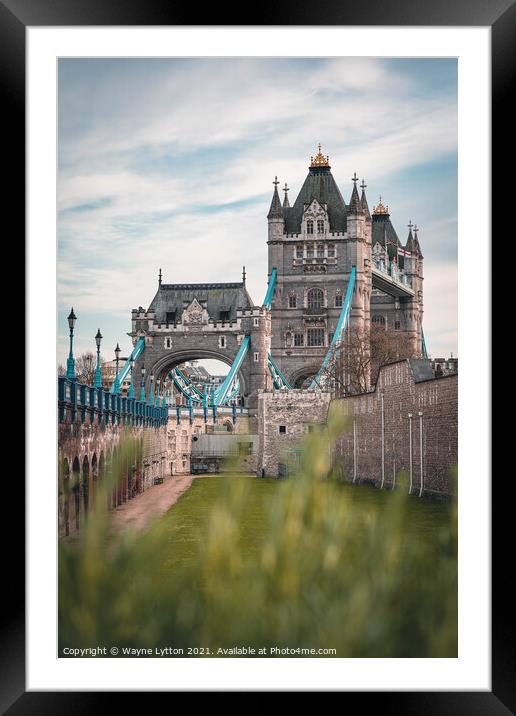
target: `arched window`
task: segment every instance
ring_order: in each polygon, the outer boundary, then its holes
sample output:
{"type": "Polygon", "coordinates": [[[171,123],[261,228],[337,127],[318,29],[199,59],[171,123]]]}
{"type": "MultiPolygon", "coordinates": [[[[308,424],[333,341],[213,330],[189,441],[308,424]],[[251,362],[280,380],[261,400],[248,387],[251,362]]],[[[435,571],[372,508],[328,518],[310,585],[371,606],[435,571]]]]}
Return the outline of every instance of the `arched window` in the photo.
{"type": "Polygon", "coordinates": [[[337,293],[335,296],[335,307],[342,307],[343,299],[342,293],[337,293]]]}
{"type": "Polygon", "coordinates": [[[314,224],[312,220],[308,220],[307,223],[307,234],[313,234],[314,232],[314,224]]]}
{"type": "Polygon", "coordinates": [[[324,232],[324,221],[322,220],[318,220],[317,223],[317,233],[319,234],[323,234],[324,232]]]}
{"type": "Polygon", "coordinates": [[[324,293],[321,289],[313,288],[308,291],[307,298],[307,304],[308,308],[320,308],[324,306],[324,293]]]}
{"type": "Polygon", "coordinates": [[[297,298],[295,294],[290,294],[288,298],[288,302],[289,308],[296,308],[297,306],[297,298]]]}

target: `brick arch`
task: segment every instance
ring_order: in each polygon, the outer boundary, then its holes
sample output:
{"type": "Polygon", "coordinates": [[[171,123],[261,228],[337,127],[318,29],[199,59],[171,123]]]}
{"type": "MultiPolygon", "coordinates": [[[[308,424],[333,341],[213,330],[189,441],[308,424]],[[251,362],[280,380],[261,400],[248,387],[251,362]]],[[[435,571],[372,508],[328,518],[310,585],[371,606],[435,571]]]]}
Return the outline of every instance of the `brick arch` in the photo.
{"type": "Polygon", "coordinates": [[[311,365],[305,366],[299,369],[294,371],[290,374],[288,379],[291,385],[295,388],[301,387],[301,384],[305,382],[309,378],[315,376],[318,372],[321,366],[319,364],[315,365],[311,365]]]}
{"type": "Polygon", "coordinates": [[[71,527],[72,529],[79,530],[81,521],[80,518],[80,493],[81,471],[81,465],[79,457],[76,455],[73,460],[72,465],[71,490],[71,510],[73,517],[71,527]]]}
{"type": "Polygon", "coordinates": [[[81,506],[85,516],[87,513],[89,508],[90,486],[90,462],[87,453],[83,458],[82,462],[81,479],[81,490],[82,504],[81,506]]]}

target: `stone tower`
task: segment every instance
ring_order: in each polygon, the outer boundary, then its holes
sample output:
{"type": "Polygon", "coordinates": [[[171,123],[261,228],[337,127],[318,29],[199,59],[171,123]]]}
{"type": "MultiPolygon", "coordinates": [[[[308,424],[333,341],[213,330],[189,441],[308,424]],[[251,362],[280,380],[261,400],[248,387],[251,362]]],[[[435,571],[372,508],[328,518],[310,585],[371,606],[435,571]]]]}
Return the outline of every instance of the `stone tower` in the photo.
{"type": "Polygon", "coordinates": [[[409,232],[405,247],[401,242],[391,222],[389,208],[385,206],[380,197],[380,201],[373,211],[372,220],[372,252],[373,266],[391,276],[391,291],[379,280],[373,283],[371,302],[371,314],[373,323],[407,336],[411,347],[411,357],[421,357],[423,305],[423,258],[417,235],[417,226],[412,233],[413,224],[409,221],[409,232]],[[396,290],[396,284],[406,285],[411,291],[396,290]]]}
{"type": "Polygon", "coordinates": [[[350,327],[368,332],[370,323],[371,273],[371,221],[364,190],[360,199],[356,186],[357,176],[353,176],[353,189],[348,206],[345,201],[332,175],[329,157],[322,155],[320,145],[318,154],[311,158],[308,174],[293,205],[289,204],[286,184],[283,206],[279,197],[276,178],[268,218],[268,254],[269,276],[273,268],[277,268],[277,282],[271,310],[271,343],[272,353],[280,369],[294,387],[300,387],[317,373],[330,345],[341,311],[352,267],[356,266],[356,283],[350,318],[350,327]]]}

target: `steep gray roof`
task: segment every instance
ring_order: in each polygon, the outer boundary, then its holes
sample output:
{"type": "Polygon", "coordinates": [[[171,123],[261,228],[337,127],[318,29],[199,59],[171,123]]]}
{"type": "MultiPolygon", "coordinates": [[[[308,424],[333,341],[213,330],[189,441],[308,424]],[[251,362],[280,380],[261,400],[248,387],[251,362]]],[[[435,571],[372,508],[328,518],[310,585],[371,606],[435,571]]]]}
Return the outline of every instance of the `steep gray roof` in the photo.
{"type": "Polygon", "coordinates": [[[248,308],[253,306],[253,302],[247,291],[244,283],[214,283],[192,284],[161,284],[148,310],[156,313],[156,321],[160,323],[166,323],[166,313],[176,311],[176,321],[180,321],[183,309],[195,299],[200,303],[205,302],[210,317],[215,321],[220,320],[220,311],[229,311],[229,320],[236,320],[237,308],[248,308]]]}
{"type": "Polygon", "coordinates": [[[326,204],[330,223],[330,231],[339,232],[345,232],[347,224],[346,218],[347,210],[346,204],[338,187],[328,167],[310,167],[309,172],[299,193],[292,207],[283,208],[283,213],[285,220],[285,233],[300,233],[303,212],[305,206],[310,204],[315,198],[322,205],[326,204]]]}
{"type": "Polygon", "coordinates": [[[278,192],[276,182],[274,191],[269,212],[266,219],[277,218],[283,218],[283,214],[282,207],[278,192]]]}
{"type": "Polygon", "coordinates": [[[390,220],[390,214],[373,214],[372,219],[372,247],[378,242],[387,249],[390,260],[396,256],[401,268],[403,266],[403,256],[397,256],[397,247],[403,247],[390,220]]]}

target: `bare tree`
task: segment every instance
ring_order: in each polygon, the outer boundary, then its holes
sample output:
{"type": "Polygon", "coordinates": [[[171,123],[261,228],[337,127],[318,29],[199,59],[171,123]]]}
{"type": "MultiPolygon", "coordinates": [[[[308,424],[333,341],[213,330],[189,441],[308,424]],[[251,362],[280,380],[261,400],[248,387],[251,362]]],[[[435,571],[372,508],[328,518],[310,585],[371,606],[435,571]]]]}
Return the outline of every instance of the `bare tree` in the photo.
{"type": "Polygon", "coordinates": [[[80,383],[88,385],[93,385],[95,379],[96,363],[96,357],[93,352],[88,351],[75,358],[75,369],[77,380],[80,383]]]}
{"type": "Polygon", "coordinates": [[[356,327],[350,327],[344,332],[341,342],[336,346],[332,357],[319,377],[318,382],[321,387],[329,388],[337,396],[354,395],[366,392],[371,384],[375,382],[380,366],[389,363],[412,356],[410,340],[404,332],[388,330],[384,327],[373,324],[370,331],[369,339],[365,332],[356,327]]]}
{"type": "Polygon", "coordinates": [[[58,376],[64,376],[66,373],[66,367],[61,364],[59,364],[58,367],[58,376]]]}

